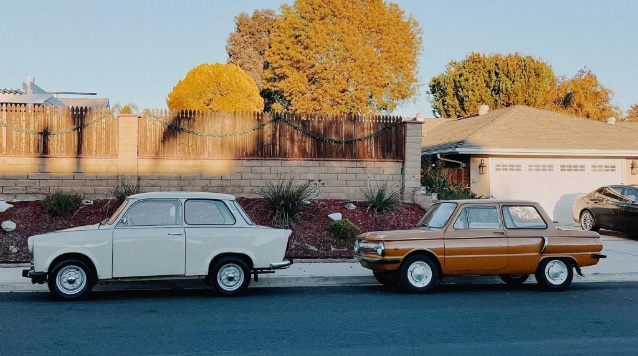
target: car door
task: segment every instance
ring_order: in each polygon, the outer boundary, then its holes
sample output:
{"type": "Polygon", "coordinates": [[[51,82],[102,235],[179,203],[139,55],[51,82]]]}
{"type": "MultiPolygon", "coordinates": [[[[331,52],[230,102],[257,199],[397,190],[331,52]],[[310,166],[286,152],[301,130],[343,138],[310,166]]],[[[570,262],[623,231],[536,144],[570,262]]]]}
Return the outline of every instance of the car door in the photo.
{"type": "Polygon", "coordinates": [[[185,239],[182,225],[181,204],[178,199],[149,199],[136,202],[126,211],[114,229],[113,236],[113,278],[160,276],[176,276],[185,274],[185,239]]]}
{"type": "Polygon", "coordinates": [[[462,207],[454,218],[453,222],[444,234],[444,263],[446,268],[452,271],[492,271],[506,268],[508,264],[508,239],[498,212],[497,204],[489,205],[474,205],[470,204],[462,207]]]}
{"type": "Polygon", "coordinates": [[[621,223],[617,230],[619,230],[631,233],[638,233],[638,190],[632,187],[624,187],[621,195],[626,196],[627,200],[620,209],[621,219],[620,217],[621,223]]]}
{"type": "Polygon", "coordinates": [[[611,187],[604,187],[592,197],[591,203],[592,201],[591,209],[595,217],[597,225],[602,228],[615,229],[615,225],[618,225],[619,210],[618,207],[618,198],[620,194],[611,187]]]}
{"type": "Polygon", "coordinates": [[[510,259],[508,269],[509,273],[528,273],[535,270],[539,262],[545,241],[549,239],[548,228],[548,224],[536,208],[531,205],[503,205],[501,210],[508,237],[510,259]]]}

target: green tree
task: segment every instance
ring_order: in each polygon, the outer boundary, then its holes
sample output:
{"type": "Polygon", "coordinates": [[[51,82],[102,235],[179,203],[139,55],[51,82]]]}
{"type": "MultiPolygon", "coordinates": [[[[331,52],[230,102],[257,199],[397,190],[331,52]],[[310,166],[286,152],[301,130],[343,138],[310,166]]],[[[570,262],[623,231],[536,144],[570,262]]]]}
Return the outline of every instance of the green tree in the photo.
{"type": "Polygon", "coordinates": [[[627,121],[638,122],[638,104],[633,104],[635,105],[632,105],[625,116],[625,120],[627,121]]]}
{"type": "Polygon", "coordinates": [[[259,95],[259,91],[254,80],[239,67],[233,64],[202,64],[190,70],[184,79],[179,81],[173,88],[172,92],[168,94],[167,104],[170,109],[179,110],[187,109],[194,110],[207,110],[229,112],[251,112],[263,110],[263,100],[259,95]]]}
{"type": "Polygon", "coordinates": [[[453,61],[447,64],[445,72],[433,78],[429,84],[429,93],[434,115],[453,118],[469,116],[476,114],[480,105],[485,104],[494,109],[520,104],[535,107],[545,107],[553,98],[556,85],[556,78],[550,65],[540,60],[530,56],[525,56],[518,53],[504,55],[498,54],[487,55],[476,53],[471,53],[462,61],[453,61]]]}
{"type": "Polygon", "coordinates": [[[270,36],[270,48],[266,53],[268,87],[275,91],[280,91],[289,102],[291,110],[302,112],[346,113],[391,112],[401,102],[413,96],[417,89],[417,59],[421,46],[421,30],[417,22],[412,16],[406,17],[398,5],[381,0],[296,0],[292,6],[282,4],[281,13],[270,36]]]}
{"type": "Polygon", "coordinates": [[[611,116],[621,117],[621,110],[611,102],[613,95],[612,91],[599,83],[597,77],[588,68],[582,68],[574,78],[568,79],[560,78],[553,103],[550,108],[560,112],[580,117],[590,118],[596,120],[605,120],[611,116]]]}

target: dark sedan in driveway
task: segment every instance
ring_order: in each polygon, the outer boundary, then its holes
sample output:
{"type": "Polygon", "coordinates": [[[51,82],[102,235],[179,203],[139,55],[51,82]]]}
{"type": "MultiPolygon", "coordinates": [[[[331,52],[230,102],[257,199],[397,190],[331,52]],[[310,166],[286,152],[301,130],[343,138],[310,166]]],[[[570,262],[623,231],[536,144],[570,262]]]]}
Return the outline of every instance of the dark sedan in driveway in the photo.
{"type": "Polygon", "coordinates": [[[575,221],[579,221],[583,230],[591,230],[596,231],[601,228],[606,229],[625,232],[634,235],[638,235],[638,185],[611,185],[601,187],[586,195],[576,198],[573,207],[573,214],[575,221]]]}

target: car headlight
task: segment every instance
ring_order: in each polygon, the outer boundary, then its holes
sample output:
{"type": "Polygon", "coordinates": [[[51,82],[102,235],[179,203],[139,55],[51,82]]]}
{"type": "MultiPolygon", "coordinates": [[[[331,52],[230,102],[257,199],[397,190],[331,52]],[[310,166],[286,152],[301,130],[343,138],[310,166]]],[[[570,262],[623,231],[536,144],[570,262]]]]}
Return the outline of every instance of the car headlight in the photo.
{"type": "Polygon", "coordinates": [[[27,242],[28,250],[31,255],[33,255],[33,252],[34,240],[33,236],[32,236],[28,238],[27,242]]]}
{"type": "Polygon", "coordinates": [[[384,254],[385,247],[383,242],[379,242],[376,247],[376,251],[379,256],[383,256],[384,254]]]}
{"type": "Polygon", "coordinates": [[[354,247],[354,251],[355,253],[358,252],[359,248],[359,241],[357,240],[355,240],[354,247]]]}

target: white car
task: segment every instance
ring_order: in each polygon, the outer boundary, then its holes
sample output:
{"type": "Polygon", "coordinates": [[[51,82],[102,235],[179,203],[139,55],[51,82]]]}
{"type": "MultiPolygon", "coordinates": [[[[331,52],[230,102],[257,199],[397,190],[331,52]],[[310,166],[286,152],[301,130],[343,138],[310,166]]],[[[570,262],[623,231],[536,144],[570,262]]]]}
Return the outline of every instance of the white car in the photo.
{"type": "Polygon", "coordinates": [[[237,295],[248,287],[252,273],[256,282],[260,273],[273,273],[275,269],[287,268],[293,261],[283,259],[292,230],[278,229],[256,225],[240,206],[232,195],[212,193],[186,192],[154,192],[131,195],[109,219],[98,224],[74,228],[28,237],[28,248],[33,260],[31,269],[24,270],[22,275],[39,284],[47,282],[52,294],[61,299],[78,299],[88,294],[96,283],[112,281],[197,278],[203,279],[219,295],[237,295]]]}

